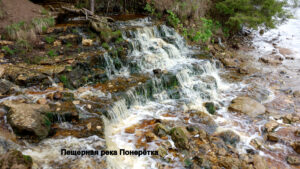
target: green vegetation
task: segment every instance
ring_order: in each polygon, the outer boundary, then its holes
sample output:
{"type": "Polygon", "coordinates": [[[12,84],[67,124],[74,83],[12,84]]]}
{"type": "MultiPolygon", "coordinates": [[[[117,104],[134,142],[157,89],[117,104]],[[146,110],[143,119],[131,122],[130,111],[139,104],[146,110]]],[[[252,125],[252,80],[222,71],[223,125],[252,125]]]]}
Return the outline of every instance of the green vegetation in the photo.
{"type": "Polygon", "coordinates": [[[57,56],[57,52],[54,50],[49,50],[47,54],[49,57],[53,57],[57,56]]]}
{"type": "Polygon", "coordinates": [[[51,36],[47,36],[46,35],[45,40],[48,44],[52,44],[55,40],[55,37],[51,36]]]}
{"type": "Polygon", "coordinates": [[[26,163],[32,163],[32,159],[31,156],[25,155],[23,155],[23,159],[24,159],[26,163]]]}
{"type": "Polygon", "coordinates": [[[69,86],[69,82],[67,76],[65,75],[61,75],[59,78],[59,79],[64,85],[65,86],[69,86]]]}
{"type": "Polygon", "coordinates": [[[41,33],[46,31],[48,27],[54,26],[55,22],[54,18],[52,17],[47,17],[43,18],[34,18],[32,21],[32,23],[38,33],[41,33]]]}
{"type": "Polygon", "coordinates": [[[179,23],[181,23],[180,19],[175,15],[177,14],[174,14],[171,10],[167,10],[167,12],[169,15],[167,17],[167,22],[172,26],[175,28],[183,27],[181,26],[183,25],[179,23]]]}
{"type": "Polygon", "coordinates": [[[48,27],[52,26],[56,23],[55,22],[54,18],[50,17],[45,17],[43,18],[37,18],[33,19],[30,23],[23,22],[23,21],[9,25],[6,28],[6,32],[9,39],[16,40],[22,40],[30,42],[36,40],[36,33],[41,33],[46,31],[48,27]]]}
{"type": "Polygon", "coordinates": [[[274,28],[278,21],[287,17],[287,12],[283,8],[286,3],[285,1],[269,0],[216,0],[215,5],[215,9],[213,12],[215,16],[221,23],[225,29],[225,32],[232,34],[240,30],[241,30],[242,26],[246,26],[254,29],[263,24],[267,28],[274,28]]]}
{"type": "Polygon", "coordinates": [[[24,40],[20,39],[22,40],[18,40],[17,43],[17,45],[24,48],[28,51],[28,50],[32,50],[34,48],[32,46],[28,41],[24,40]]]}
{"type": "Polygon", "coordinates": [[[147,3],[144,9],[144,10],[148,12],[152,15],[156,14],[155,13],[155,8],[149,3],[147,3]]]}
{"type": "Polygon", "coordinates": [[[73,46],[72,43],[68,42],[66,45],[67,48],[69,48],[73,46]]]}
{"type": "Polygon", "coordinates": [[[11,49],[7,46],[3,46],[2,49],[5,53],[12,55],[16,52],[15,51],[11,49]]]}
{"type": "Polygon", "coordinates": [[[52,123],[51,122],[46,116],[44,119],[44,124],[48,127],[50,127],[52,123]]]}
{"type": "Polygon", "coordinates": [[[109,49],[109,45],[106,43],[102,43],[102,47],[107,50],[109,49]]]}
{"type": "MultiPolygon", "coordinates": [[[[225,37],[234,35],[236,32],[240,31],[243,26],[256,29],[259,26],[264,26],[267,28],[273,28],[280,22],[290,16],[284,8],[286,4],[286,0],[281,1],[275,0],[214,0],[210,1],[204,0],[198,2],[180,1],[175,1],[173,5],[169,5],[169,9],[159,6],[153,0],[148,2],[144,8],[144,10],[153,16],[157,16],[159,14],[164,15],[168,24],[176,29],[184,35],[189,41],[196,42],[206,43],[210,41],[212,36],[217,32],[220,33],[222,29],[225,37]]],[[[298,0],[293,0],[294,6],[298,6],[298,0]]]]}
{"type": "Polygon", "coordinates": [[[125,40],[121,37],[117,38],[118,39],[114,42],[118,44],[119,44],[123,42],[125,40]]]}
{"type": "Polygon", "coordinates": [[[49,11],[43,8],[41,12],[42,15],[49,15],[49,11]]]}
{"type": "Polygon", "coordinates": [[[214,22],[213,20],[204,18],[201,18],[201,21],[202,25],[199,29],[199,30],[190,34],[188,34],[188,35],[192,41],[197,42],[199,42],[201,39],[201,42],[205,43],[206,42],[213,36],[214,31],[221,27],[218,21],[214,22]]]}

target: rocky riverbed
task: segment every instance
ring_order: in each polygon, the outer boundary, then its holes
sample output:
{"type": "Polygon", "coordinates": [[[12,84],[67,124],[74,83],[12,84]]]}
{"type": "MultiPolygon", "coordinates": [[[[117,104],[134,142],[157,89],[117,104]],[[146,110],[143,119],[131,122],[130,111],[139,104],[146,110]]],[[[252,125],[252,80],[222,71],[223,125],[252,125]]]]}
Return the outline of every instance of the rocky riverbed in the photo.
{"type": "MultiPolygon", "coordinates": [[[[299,168],[300,162],[300,121],[299,66],[300,59],[298,50],[282,45],[290,41],[281,38],[298,38],[300,34],[284,34],[269,40],[270,32],[260,35],[254,33],[246,36],[245,43],[226,44],[218,43],[209,46],[209,52],[195,46],[190,46],[174,29],[145,17],[126,17],[133,20],[116,21],[114,28],[99,35],[91,30],[84,24],[60,24],[47,30],[47,34],[42,34],[43,43],[37,45],[31,55],[23,58],[1,51],[0,79],[0,167],[5,168],[176,168],[253,168],[257,169],[270,168],[299,168]],[[61,155],[61,149],[78,150],[157,150],[159,155],[147,156],[65,156],[61,155]]],[[[292,25],[300,19],[296,18],[285,24],[292,25]]]]}

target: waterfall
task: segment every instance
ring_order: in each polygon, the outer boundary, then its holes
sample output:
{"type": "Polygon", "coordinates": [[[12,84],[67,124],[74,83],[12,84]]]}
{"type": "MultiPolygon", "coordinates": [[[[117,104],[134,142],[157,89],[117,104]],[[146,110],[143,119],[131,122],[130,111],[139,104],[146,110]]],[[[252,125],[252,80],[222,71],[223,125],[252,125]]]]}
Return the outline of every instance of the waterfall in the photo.
{"type": "MultiPolygon", "coordinates": [[[[181,104],[204,111],[203,103],[209,101],[218,101],[218,94],[219,86],[225,86],[221,81],[214,61],[204,60],[200,60],[193,57],[195,53],[187,44],[184,38],[179,35],[175,30],[164,25],[157,26],[151,25],[140,27],[136,27],[123,32],[123,38],[130,43],[131,47],[127,56],[131,62],[136,64],[130,64],[127,66],[137,66],[138,73],[148,73],[152,74],[152,78],[145,83],[131,88],[124,94],[122,98],[115,102],[110,107],[103,118],[105,119],[105,136],[107,144],[107,149],[117,150],[122,149],[136,150],[133,134],[124,133],[125,128],[139,123],[144,120],[154,118],[167,119],[161,115],[166,110],[177,110],[176,104],[181,104]],[[164,72],[157,76],[151,72],[155,69],[160,69],[164,72]]],[[[107,161],[110,168],[155,168],[156,161],[147,156],[143,157],[125,156],[108,156],[107,161]]],[[[156,144],[149,147],[156,150],[156,144]]],[[[178,118],[167,118],[170,120],[178,120],[178,118]]],[[[125,70],[130,70],[130,67],[125,70]]]]}

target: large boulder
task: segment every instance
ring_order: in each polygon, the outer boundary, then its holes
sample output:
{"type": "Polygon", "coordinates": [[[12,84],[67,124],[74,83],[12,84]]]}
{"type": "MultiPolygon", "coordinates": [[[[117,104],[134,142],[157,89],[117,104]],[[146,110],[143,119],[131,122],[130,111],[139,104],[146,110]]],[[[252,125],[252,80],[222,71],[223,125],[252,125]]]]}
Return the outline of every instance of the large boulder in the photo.
{"type": "Polygon", "coordinates": [[[31,169],[32,167],[32,159],[30,156],[24,155],[19,151],[15,150],[11,150],[5,154],[0,156],[0,168],[3,169],[31,169]]]}
{"type": "Polygon", "coordinates": [[[51,123],[47,116],[46,116],[42,114],[50,111],[49,105],[31,104],[21,103],[10,101],[4,101],[3,104],[5,106],[9,109],[9,111],[7,115],[8,119],[8,121],[12,127],[15,133],[22,136],[36,137],[39,139],[45,138],[49,133],[50,129],[51,123]]]}
{"type": "Polygon", "coordinates": [[[241,113],[246,114],[251,117],[255,117],[257,116],[265,113],[266,109],[264,106],[255,100],[248,97],[236,97],[238,98],[234,99],[229,107],[229,110],[241,113]]]}

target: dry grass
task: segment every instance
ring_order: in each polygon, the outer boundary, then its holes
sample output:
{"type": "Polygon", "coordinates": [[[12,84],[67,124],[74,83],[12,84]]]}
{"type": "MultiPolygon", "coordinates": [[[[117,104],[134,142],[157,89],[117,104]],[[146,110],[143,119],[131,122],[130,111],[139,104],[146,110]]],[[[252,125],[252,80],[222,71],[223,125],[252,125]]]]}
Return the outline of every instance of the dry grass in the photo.
{"type": "Polygon", "coordinates": [[[55,22],[53,18],[49,17],[45,17],[47,18],[37,18],[33,19],[30,23],[22,22],[17,23],[10,25],[6,27],[6,31],[9,39],[19,41],[25,41],[32,42],[36,40],[37,38],[37,33],[41,33],[45,31],[46,31],[49,26],[53,26],[55,22]]]}

